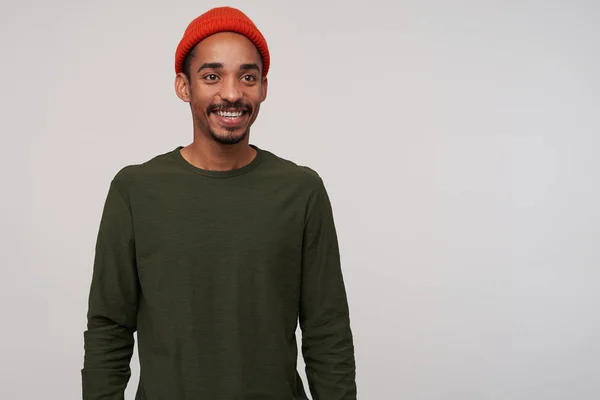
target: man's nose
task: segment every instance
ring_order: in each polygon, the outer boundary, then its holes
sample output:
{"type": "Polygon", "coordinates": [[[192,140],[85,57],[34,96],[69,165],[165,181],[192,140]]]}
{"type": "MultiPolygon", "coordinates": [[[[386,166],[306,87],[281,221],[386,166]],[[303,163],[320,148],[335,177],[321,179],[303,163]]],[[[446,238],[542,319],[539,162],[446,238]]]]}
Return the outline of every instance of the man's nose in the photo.
{"type": "Polygon", "coordinates": [[[243,96],[242,92],[240,88],[240,82],[236,79],[232,78],[228,78],[223,80],[221,87],[220,96],[221,98],[230,102],[234,102],[240,100],[243,96]]]}

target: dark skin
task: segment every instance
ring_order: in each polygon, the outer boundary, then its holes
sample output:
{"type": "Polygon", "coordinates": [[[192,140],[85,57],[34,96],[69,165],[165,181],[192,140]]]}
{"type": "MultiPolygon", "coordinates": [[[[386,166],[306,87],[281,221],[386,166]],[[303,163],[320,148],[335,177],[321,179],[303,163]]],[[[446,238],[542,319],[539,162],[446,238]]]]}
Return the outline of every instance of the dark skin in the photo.
{"type": "Polygon", "coordinates": [[[229,32],[223,32],[211,36],[198,43],[193,50],[186,72],[177,74],[175,81],[175,89],[179,98],[190,104],[193,120],[193,142],[181,150],[182,156],[193,165],[202,169],[222,171],[241,168],[253,160],[257,152],[249,146],[250,128],[258,116],[261,104],[266,98],[268,85],[266,77],[262,77],[262,64],[260,54],[252,42],[244,36],[229,32]]]}

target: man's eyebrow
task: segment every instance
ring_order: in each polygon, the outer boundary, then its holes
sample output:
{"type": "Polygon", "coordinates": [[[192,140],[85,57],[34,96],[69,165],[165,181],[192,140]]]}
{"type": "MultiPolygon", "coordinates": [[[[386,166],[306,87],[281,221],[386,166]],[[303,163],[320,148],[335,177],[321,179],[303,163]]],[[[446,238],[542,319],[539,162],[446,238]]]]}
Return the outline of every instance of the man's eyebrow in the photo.
{"type": "Polygon", "coordinates": [[[198,70],[198,72],[199,72],[205,69],[218,69],[223,68],[223,64],[221,63],[215,62],[211,62],[209,63],[205,63],[200,66],[198,70]]]}
{"type": "Polygon", "coordinates": [[[240,66],[240,70],[248,71],[249,70],[253,70],[260,71],[258,64],[254,63],[246,63],[248,64],[243,64],[240,66]]]}
{"type": "MultiPolygon", "coordinates": [[[[223,63],[217,62],[210,62],[202,64],[199,68],[198,71],[199,72],[205,69],[220,69],[224,68],[224,67],[223,63]]],[[[258,64],[254,63],[244,63],[246,64],[241,64],[239,69],[242,71],[249,71],[251,70],[260,71],[258,64]]]]}

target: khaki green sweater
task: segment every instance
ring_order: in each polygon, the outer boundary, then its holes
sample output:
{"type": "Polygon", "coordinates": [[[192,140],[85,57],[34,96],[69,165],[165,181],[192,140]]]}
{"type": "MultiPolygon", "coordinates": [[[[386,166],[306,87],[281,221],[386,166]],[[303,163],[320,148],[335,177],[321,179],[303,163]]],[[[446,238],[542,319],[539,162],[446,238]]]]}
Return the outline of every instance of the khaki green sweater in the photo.
{"type": "Polygon", "coordinates": [[[130,364],[136,331],[141,372],[136,400],[284,400],[307,399],[304,386],[297,371],[297,346],[295,335],[298,321],[302,332],[302,349],[310,391],[314,400],[355,400],[356,396],[354,349],[347,302],[331,205],[322,180],[315,172],[253,146],[259,153],[246,167],[226,172],[205,171],[193,166],[183,159],[178,148],[139,165],[126,166],[114,178],[109,189],[99,228],[89,299],[88,326],[84,334],[85,356],[82,374],[83,400],[122,400],[130,375],[130,364]]]}

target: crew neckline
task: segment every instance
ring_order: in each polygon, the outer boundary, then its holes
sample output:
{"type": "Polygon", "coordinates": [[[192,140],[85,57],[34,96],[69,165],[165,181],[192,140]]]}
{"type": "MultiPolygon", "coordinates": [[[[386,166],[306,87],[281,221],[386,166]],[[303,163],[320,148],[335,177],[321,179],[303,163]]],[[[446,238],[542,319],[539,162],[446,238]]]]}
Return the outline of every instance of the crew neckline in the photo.
{"type": "Polygon", "coordinates": [[[251,162],[242,167],[231,170],[220,171],[208,170],[197,167],[188,162],[181,153],[181,149],[185,146],[177,146],[172,152],[173,157],[177,163],[192,172],[209,177],[220,178],[226,178],[239,176],[248,173],[257,167],[262,161],[264,157],[263,151],[258,146],[251,144],[248,145],[256,150],[256,155],[251,162]]]}

